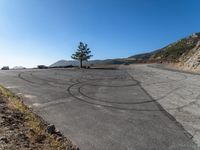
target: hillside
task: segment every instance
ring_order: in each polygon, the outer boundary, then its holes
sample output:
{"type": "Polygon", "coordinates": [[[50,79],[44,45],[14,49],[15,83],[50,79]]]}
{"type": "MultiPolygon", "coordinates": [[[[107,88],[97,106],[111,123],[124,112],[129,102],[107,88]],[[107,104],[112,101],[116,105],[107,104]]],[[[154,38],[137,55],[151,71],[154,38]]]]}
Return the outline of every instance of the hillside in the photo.
{"type": "Polygon", "coordinates": [[[182,39],[165,47],[161,49],[151,56],[150,60],[159,60],[159,59],[173,62],[177,62],[185,60],[185,59],[191,50],[196,47],[197,44],[200,40],[200,33],[196,33],[188,37],[182,39]]]}
{"type": "Polygon", "coordinates": [[[200,33],[195,33],[174,43],[170,44],[169,45],[165,47],[152,52],[138,55],[131,56],[130,58],[134,58],[141,61],[141,60],[145,62],[160,62],[164,63],[165,62],[169,63],[178,64],[178,66],[184,68],[182,69],[196,70],[200,70],[200,33]]]}

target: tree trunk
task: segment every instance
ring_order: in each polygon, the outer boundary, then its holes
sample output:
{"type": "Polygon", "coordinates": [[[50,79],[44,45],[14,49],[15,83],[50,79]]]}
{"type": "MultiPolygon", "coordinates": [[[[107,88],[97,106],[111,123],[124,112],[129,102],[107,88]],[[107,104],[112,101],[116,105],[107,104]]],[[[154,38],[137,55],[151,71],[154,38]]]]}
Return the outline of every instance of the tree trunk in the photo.
{"type": "Polygon", "coordinates": [[[80,59],[80,68],[82,68],[82,59],[80,59]]]}

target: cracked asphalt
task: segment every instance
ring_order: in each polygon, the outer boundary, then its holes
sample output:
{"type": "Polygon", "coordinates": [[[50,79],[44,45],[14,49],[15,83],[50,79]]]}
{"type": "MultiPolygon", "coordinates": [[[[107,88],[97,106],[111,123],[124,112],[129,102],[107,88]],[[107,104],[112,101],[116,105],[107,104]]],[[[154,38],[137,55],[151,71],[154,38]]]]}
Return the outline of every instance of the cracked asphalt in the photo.
{"type": "Polygon", "coordinates": [[[56,125],[57,128],[74,142],[82,150],[175,150],[199,150],[197,146],[199,137],[197,132],[199,127],[199,116],[198,112],[194,118],[194,108],[191,110],[190,106],[199,100],[200,94],[199,86],[200,84],[198,80],[200,76],[167,69],[160,68],[156,66],[140,65],[132,65],[134,66],[122,67],[119,69],[85,69],[81,70],[75,69],[19,70],[0,71],[0,84],[8,88],[18,95],[21,96],[26,104],[33,108],[33,110],[47,121],[56,125]]]}

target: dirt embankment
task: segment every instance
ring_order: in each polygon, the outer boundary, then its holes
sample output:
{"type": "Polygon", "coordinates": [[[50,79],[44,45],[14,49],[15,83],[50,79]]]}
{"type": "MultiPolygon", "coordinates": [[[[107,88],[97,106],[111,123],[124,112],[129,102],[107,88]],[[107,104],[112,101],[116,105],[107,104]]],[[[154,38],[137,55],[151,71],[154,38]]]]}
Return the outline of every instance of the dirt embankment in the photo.
{"type": "Polygon", "coordinates": [[[4,88],[0,86],[0,150],[56,150],[78,150],[79,148],[72,144],[72,142],[61,134],[58,130],[56,130],[55,126],[47,124],[44,120],[31,111],[28,107],[24,105],[20,98],[15,96],[11,92],[4,88]]]}

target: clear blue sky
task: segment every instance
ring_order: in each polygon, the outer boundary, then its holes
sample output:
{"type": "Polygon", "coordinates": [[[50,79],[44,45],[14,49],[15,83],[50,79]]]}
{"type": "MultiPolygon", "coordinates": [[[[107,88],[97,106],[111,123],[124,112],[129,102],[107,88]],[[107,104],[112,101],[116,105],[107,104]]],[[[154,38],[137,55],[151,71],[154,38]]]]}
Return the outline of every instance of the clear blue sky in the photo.
{"type": "Polygon", "coordinates": [[[87,42],[94,56],[93,59],[101,59],[127,57],[134,54],[145,52],[157,49],[188,35],[195,32],[200,32],[200,0],[0,0],[0,66],[8,65],[11,66],[22,66],[31,67],[40,64],[49,65],[54,62],[61,59],[71,59],[70,56],[75,50],[80,41],[87,42]]]}

